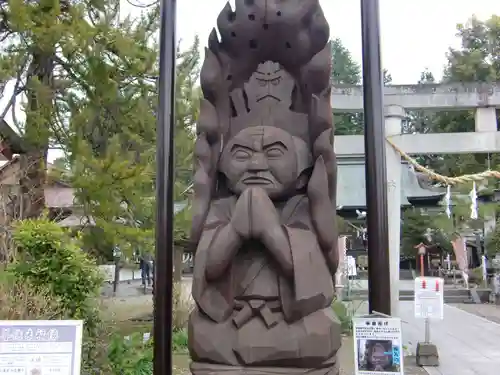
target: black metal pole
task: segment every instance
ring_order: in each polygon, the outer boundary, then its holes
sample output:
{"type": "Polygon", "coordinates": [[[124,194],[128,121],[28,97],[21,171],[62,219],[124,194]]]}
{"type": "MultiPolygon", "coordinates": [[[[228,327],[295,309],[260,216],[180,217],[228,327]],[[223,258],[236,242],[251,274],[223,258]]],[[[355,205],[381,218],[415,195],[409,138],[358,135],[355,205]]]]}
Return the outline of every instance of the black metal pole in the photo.
{"type": "Polygon", "coordinates": [[[173,241],[173,219],[174,149],[174,137],[175,81],[176,47],[175,29],[176,25],[176,0],[161,0],[160,19],[160,45],[158,91],[159,99],[157,113],[157,163],[156,186],[157,191],[156,242],[156,265],[154,275],[154,375],[172,375],[172,356],[171,349],[172,335],[173,241]]]}
{"type": "Polygon", "coordinates": [[[390,315],[391,311],[389,252],[388,235],[387,188],[385,149],[384,111],[383,102],[383,75],[381,66],[379,4],[379,0],[361,0],[362,47],[363,65],[363,83],[365,128],[364,141],[365,146],[366,190],[368,241],[368,269],[369,291],[369,306],[370,312],[375,311],[390,315]]]}

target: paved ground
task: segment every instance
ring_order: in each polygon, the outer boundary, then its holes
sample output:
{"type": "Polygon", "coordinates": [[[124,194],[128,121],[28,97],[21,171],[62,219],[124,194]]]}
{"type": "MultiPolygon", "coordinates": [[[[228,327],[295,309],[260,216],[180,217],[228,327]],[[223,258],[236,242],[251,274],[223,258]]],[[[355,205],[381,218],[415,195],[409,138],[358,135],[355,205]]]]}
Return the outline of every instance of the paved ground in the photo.
{"type": "Polygon", "coordinates": [[[454,304],[453,306],[470,313],[486,319],[495,323],[500,324],[500,305],[490,304],[454,304]]]}
{"type": "MultiPolygon", "coordinates": [[[[441,365],[436,368],[426,368],[427,373],[431,375],[498,375],[500,371],[500,346],[498,342],[500,335],[500,306],[461,304],[455,306],[445,305],[445,320],[433,322],[431,326],[431,339],[438,347],[441,365]]],[[[129,284],[125,283],[119,285],[118,296],[108,300],[108,304],[120,306],[119,310],[127,314],[136,314],[141,313],[145,310],[152,310],[152,301],[151,296],[140,295],[140,282],[134,281],[129,284]]],[[[413,302],[400,301],[400,312],[403,323],[403,343],[408,349],[410,353],[415,353],[417,342],[424,340],[424,322],[414,319],[413,302]]],[[[342,350],[339,355],[345,375],[353,375],[352,342],[347,337],[342,350]]],[[[414,361],[410,356],[406,362],[405,375],[418,375],[425,374],[423,369],[415,366],[414,361]]],[[[353,307],[357,315],[367,314],[367,303],[362,302],[353,307]]],[[[184,278],[184,285],[185,293],[189,295],[190,283],[190,278],[184,278]]],[[[410,285],[401,285],[402,289],[410,288],[410,285]]]]}
{"type": "MultiPolygon", "coordinates": [[[[119,284],[119,295],[116,297],[104,298],[105,305],[109,308],[116,320],[121,321],[151,313],[153,308],[151,295],[143,295],[137,294],[136,289],[141,286],[139,282],[134,282],[130,284],[119,284]]],[[[352,337],[343,337],[343,345],[338,355],[339,362],[341,365],[341,371],[340,375],[354,375],[354,350],[352,337]]],[[[405,375],[427,375],[424,369],[416,366],[414,357],[405,357],[405,375]]],[[[184,355],[174,357],[175,375],[185,375],[190,373],[186,367],[189,361],[184,355]]],[[[360,303],[354,303],[352,307],[353,311],[358,315],[367,313],[367,304],[362,302],[360,303]]],[[[184,292],[189,296],[190,278],[184,278],[184,292]]]]}
{"type": "MultiPolygon", "coordinates": [[[[355,375],[354,366],[354,346],[352,337],[343,337],[343,341],[342,346],[338,354],[339,362],[341,366],[341,375],[355,375]]],[[[415,358],[413,357],[405,357],[404,361],[405,365],[404,374],[407,375],[427,375],[427,372],[422,368],[416,365],[415,358]]]]}
{"type": "MultiPolygon", "coordinates": [[[[354,368],[353,347],[352,338],[350,337],[343,337],[343,344],[338,354],[338,358],[340,365],[340,375],[355,375],[354,368]]],[[[188,369],[189,363],[189,359],[187,355],[177,355],[173,357],[174,367],[174,375],[186,375],[190,373],[188,369]]],[[[405,375],[427,375],[427,372],[423,369],[415,365],[415,361],[414,358],[405,358],[405,375]]]]}
{"type": "MultiPolygon", "coordinates": [[[[141,284],[141,279],[136,277],[132,279],[132,272],[129,270],[123,270],[123,274],[120,275],[120,279],[121,281],[118,285],[117,292],[115,296],[113,293],[113,283],[108,281],[104,283],[100,294],[104,297],[117,297],[121,298],[136,297],[144,294],[144,290],[141,284]]],[[[191,276],[183,276],[183,282],[185,293],[190,294],[191,284],[191,276]]],[[[149,287],[146,292],[150,295],[152,290],[149,287]]],[[[134,275],[136,276],[139,274],[137,270],[134,275]]]]}
{"type": "MultiPolygon", "coordinates": [[[[425,368],[430,375],[498,375],[500,371],[500,347],[498,343],[500,335],[500,325],[453,306],[445,305],[444,320],[431,323],[431,341],[438,346],[440,358],[440,366],[435,368],[425,368]]],[[[404,339],[414,345],[420,340],[424,340],[424,322],[413,318],[413,302],[400,302],[401,317],[405,322],[403,326],[404,339]]]]}
{"type": "MultiPolygon", "coordinates": [[[[500,346],[498,342],[500,335],[500,306],[486,305],[460,304],[456,305],[445,305],[445,320],[431,323],[431,339],[438,347],[440,356],[441,366],[437,368],[426,368],[426,372],[430,375],[500,375],[500,346]]],[[[403,342],[410,354],[415,354],[417,343],[424,340],[424,322],[414,318],[414,311],[413,302],[400,301],[400,312],[402,320],[403,336],[403,342]]],[[[358,303],[353,309],[357,315],[363,315],[368,313],[368,303],[358,303]]],[[[423,369],[413,366],[418,372],[423,369]]]]}

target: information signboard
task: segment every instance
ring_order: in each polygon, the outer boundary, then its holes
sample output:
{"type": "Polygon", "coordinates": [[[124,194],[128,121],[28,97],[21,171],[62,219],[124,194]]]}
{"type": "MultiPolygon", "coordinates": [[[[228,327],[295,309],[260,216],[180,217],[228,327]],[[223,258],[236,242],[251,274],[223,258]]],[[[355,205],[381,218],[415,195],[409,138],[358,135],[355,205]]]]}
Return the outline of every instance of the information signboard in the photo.
{"type": "Polygon", "coordinates": [[[73,320],[30,321],[10,320],[8,321],[0,321],[0,373],[9,374],[44,375],[48,374],[73,375],[80,375],[83,321],[73,320]]]}
{"type": "Polygon", "coordinates": [[[444,319],[444,281],[442,278],[432,277],[416,277],[414,284],[414,310],[416,318],[425,319],[433,319],[440,320],[444,319]]]}
{"type": "Polygon", "coordinates": [[[354,340],[355,362],[355,375],[404,375],[404,370],[402,341],[401,324],[401,320],[397,318],[365,317],[355,317],[353,320],[354,340]]]}

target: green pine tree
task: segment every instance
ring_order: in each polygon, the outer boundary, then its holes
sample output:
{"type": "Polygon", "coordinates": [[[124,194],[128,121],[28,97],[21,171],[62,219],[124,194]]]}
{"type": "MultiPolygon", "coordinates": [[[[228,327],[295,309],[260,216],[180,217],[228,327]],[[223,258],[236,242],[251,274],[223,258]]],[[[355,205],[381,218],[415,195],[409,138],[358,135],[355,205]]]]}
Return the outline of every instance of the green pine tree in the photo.
{"type": "MultiPolygon", "coordinates": [[[[361,67],[359,63],[354,60],[349,50],[344,46],[339,38],[331,40],[332,69],[331,78],[331,82],[333,86],[347,86],[360,85],[362,80],[361,67]]],[[[335,113],[334,117],[335,135],[359,135],[364,133],[364,122],[363,113],[335,113]]],[[[383,71],[383,80],[385,85],[392,83],[392,76],[385,68],[383,71]]]]}
{"type": "MultiPolygon", "coordinates": [[[[159,4],[143,9],[139,16],[133,15],[121,20],[119,14],[120,0],[38,1],[11,0],[1,4],[0,39],[3,47],[0,53],[0,82],[11,82],[14,91],[7,107],[1,109],[2,120],[10,112],[28,150],[22,157],[23,175],[20,181],[26,202],[24,216],[39,216],[45,206],[43,189],[46,178],[47,152],[55,144],[65,152],[71,171],[71,180],[84,213],[93,217],[102,232],[99,236],[99,242],[135,244],[151,241],[154,215],[155,164],[158,50],[154,37],[158,31],[159,4]],[[27,99],[22,104],[26,119],[22,121],[17,116],[23,96],[27,99]]],[[[179,53],[177,81],[176,124],[176,170],[179,174],[175,182],[176,199],[186,190],[190,177],[194,122],[198,111],[198,89],[196,85],[199,59],[199,47],[197,39],[188,51],[179,53]]],[[[10,93],[3,89],[4,96],[10,93]]]]}

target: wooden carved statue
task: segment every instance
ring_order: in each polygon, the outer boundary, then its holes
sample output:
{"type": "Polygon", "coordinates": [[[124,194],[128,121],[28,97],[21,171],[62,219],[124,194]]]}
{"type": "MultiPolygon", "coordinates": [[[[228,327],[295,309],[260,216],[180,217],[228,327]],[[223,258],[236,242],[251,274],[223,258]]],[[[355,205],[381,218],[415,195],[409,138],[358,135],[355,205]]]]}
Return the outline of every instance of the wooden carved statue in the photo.
{"type": "Polygon", "coordinates": [[[203,96],[196,140],[195,205],[191,238],[196,246],[192,295],[197,305],[189,321],[189,345],[193,374],[289,373],[337,374],[336,355],[341,343],[340,325],[331,308],[334,292],[334,276],[338,265],[337,238],[335,215],[336,163],[333,148],[333,130],[329,83],[331,64],[328,25],[317,0],[236,0],[236,11],[227,4],[218,18],[219,39],[214,29],[210,37],[201,76],[203,96]]]}

